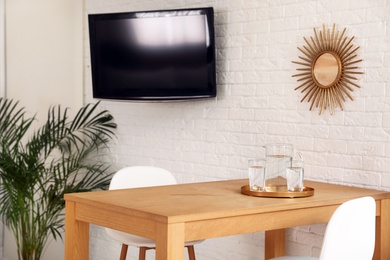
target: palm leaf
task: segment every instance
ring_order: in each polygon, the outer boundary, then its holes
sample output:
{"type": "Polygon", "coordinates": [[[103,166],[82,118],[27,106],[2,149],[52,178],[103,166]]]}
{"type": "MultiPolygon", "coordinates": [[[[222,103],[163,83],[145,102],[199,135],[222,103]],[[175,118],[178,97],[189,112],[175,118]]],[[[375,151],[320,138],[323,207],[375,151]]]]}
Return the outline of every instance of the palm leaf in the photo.
{"type": "Polygon", "coordinates": [[[63,197],[65,193],[88,191],[107,188],[111,177],[108,165],[95,158],[108,147],[108,143],[115,135],[114,131],[116,126],[110,113],[105,110],[98,112],[99,103],[87,105],[81,108],[73,119],[69,118],[67,109],[63,109],[59,106],[49,108],[46,123],[27,138],[27,134],[35,117],[25,119],[25,109],[18,107],[18,102],[0,98],[0,214],[6,226],[12,230],[17,241],[19,259],[39,259],[47,242],[48,235],[52,234],[54,238],[61,238],[61,231],[63,227],[65,202],[63,197]]]}
{"type": "Polygon", "coordinates": [[[24,118],[25,113],[23,108],[17,109],[18,102],[11,100],[0,99],[0,137],[3,143],[7,145],[11,150],[14,146],[19,144],[20,140],[22,139],[29,128],[34,119],[35,118],[25,119],[24,118]]]}

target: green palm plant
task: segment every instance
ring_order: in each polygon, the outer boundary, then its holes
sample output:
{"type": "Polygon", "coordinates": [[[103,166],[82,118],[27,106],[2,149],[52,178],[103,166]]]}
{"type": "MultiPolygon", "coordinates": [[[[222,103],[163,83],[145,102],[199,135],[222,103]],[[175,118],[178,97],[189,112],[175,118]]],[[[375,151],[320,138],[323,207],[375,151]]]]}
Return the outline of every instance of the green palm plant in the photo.
{"type": "Polygon", "coordinates": [[[106,164],[96,159],[100,152],[105,150],[109,142],[115,135],[114,130],[116,126],[111,115],[105,110],[99,112],[97,108],[99,103],[87,105],[81,108],[72,120],[68,115],[68,109],[62,110],[60,106],[49,108],[47,120],[43,126],[34,131],[30,129],[36,116],[28,118],[23,107],[19,108],[18,102],[12,100],[0,98],[0,214],[5,225],[15,236],[19,260],[40,260],[50,234],[56,239],[61,238],[61,232],[64,226],[64,210],[65,204],[63,196],[65,193],[91,191],[97,189],[106,189],[109,184],[111,175],[106,164]]]}

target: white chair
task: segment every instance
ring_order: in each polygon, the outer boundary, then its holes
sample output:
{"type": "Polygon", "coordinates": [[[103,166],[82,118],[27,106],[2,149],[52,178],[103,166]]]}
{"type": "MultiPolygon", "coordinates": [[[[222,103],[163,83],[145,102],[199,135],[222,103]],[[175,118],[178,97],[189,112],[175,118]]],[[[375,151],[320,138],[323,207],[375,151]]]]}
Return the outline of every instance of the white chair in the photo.
{"type": "MultiPolygon", "coordinates": [[[[373,256],[375,244],[375,231],[376,207],[375,200],[371,197],[364,197],[362,198],[354,199],[346,202],[339,206],[333,214],[327,226],[325,233],[319,260],[371,260],[373,256]]],[[[273,260],[316,260],[319,258],[300,256],[283,256],[281,257],[273,258],[273,260]]]]}
{"type": "MultiPolygon", "coordinates": [[[[131,167],[124,168],[115,173],[111,181],[109,189],[111,190],[131,188],[178,184],[173,175],[168,171],[161,168],[149,166],[133,166],[131,167]]],[[[139,247],[139,260],[144,260],[146,256],[146,250],[151,249],[155,249],[155,241],[115,230],[107,228],[106,229],[107,234],[114,239],[122,243],[122,247],[120,256],[120,260],[125,260],[127,255],[128,245],[139,247]]],[[[189,257],[190,260],[195,260],[194,245],[203,241],[204,240],[184,243],[187,248],[189,257]]]]}

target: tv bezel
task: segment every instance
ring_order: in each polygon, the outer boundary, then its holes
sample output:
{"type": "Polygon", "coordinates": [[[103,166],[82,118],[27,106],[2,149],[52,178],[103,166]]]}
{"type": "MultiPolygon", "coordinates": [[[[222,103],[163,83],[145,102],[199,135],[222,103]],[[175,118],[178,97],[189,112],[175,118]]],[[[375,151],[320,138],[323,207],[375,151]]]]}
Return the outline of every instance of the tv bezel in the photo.
{"type": "Polygon", "coordinates": [[[159,10],[135,11],[130,12],[108,13],[88,14],[89,30],[89,40],[91,64],[92,84],[92,90],[93,98],[101,99],[116,100],[143,101],[174,101],[198,99],[204,99],[216,97],[217,93],[216,74],[215,36],[214,25],[214,11],[213,7],[202,7],[198,8],[173,9],[159,10]],[[95,44],[94,46],[96,36],[95,33],[95,22],[100,20],[127,19],[137,18],[143,14],[148,14],[155,13],[160,16],[164,16],[164,13],[185,12],[190,12],[193,11],[198,11],[206,17],[209,37],[211,61],[208,66],[207,71],[208,76],[207,77],[209,86],[205,89],[204,93],[198,94],[194,92],[183,95],[168,93],[162,96],[140,95],[135,95],[113,94],[108,91],[107,88],[102,89],[98,77],[99,70],[97,62],[97,52],[95,44]]]}

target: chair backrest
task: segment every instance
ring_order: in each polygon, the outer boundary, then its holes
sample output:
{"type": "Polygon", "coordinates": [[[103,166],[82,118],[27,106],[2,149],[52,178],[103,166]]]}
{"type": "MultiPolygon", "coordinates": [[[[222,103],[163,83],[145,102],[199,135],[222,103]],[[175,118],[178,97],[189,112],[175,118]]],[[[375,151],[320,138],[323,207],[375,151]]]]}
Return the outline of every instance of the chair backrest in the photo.
{"type": "Polygon", "coordinates": [[[173,175],[168,171],[164,169],[156,167],[150,166],[130,166],[122,169],[115,173],[110,183],[109,189],[112,190],[129,188],[144,187],[165,185],[176,184],[177,182],[173,175]]]}
{"type": "Polygon", "coordinates": [[[348,259],[359,260],[372,260],[375,244],[375,231],[376,207],[375,200],[371,197],[364,197],[362,198],[354,199],[344,203],[338,207],[332,216],[327,226],[320,256],[320,260],[344,260],[348,259]]]}

